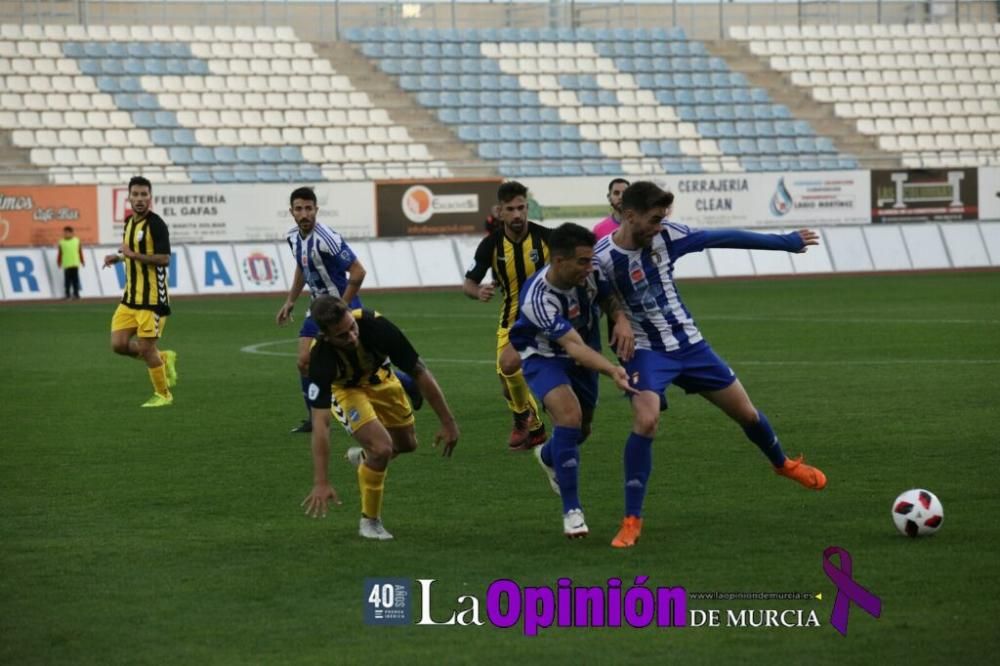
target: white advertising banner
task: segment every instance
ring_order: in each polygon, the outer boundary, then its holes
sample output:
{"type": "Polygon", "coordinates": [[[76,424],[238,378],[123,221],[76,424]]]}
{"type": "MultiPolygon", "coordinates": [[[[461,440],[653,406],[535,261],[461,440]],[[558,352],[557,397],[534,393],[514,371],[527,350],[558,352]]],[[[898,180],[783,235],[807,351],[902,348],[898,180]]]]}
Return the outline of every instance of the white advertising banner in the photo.
{"type": "Polygon", "coordinates": [[[273,243],[260,243],[256,244],[240,244],[234,246],[237,264],[239,268],[245,292],[263,292],[267,293],[289,289],[290,281],[284,271],[279,252],[280,248],[284,247],[287,255],[287,247],[283,242],[280,246],[273,243]]]}
{"type": "Polygon", "coordinates": [[[40,248],[20,248],[16,249],[0,249],[0,286],[5,300],[25,300],[51,298],[53,293],[45,262],[44,251],[40,248]]]}
{"type": "MultiPolygon", "coordinates": [[[[629,180],[651,180],[675,195],[672,217],[677,221],[697,227],[751,227],[849,225],[868,224],[870,220],[870,178],[867,171],[818,171],[812,172],[635,176],[629,180]]],[[[591,227],[611,212],[606,197],[610,177],[588,177],[584,178],[542,178],[524,180],[548,227],[568,220],[591,227]]]]}
{"type": "MultiPolygon", "coordinates": [[[[184,246],[175,246],[171,247],[171,260],[168,270],[168,292],[171,298],[178,295],[186,295],[196,293],[191,277],[191,272],[184,246]]],[[[119,262],[107,268],[100,268],[97,272],[102,294],[107,297],[121,297],[124,291],[126,279],[124,263],[119,262]]],[[[95,266],[102,266],[104,257],[109,254],[115,254],[117,247],[94,248],[95,266]]]]}
{"type": "Polygon", "coordinates": [[[188,254],[194,279],[195,288],[198,294],[212,294],[239,293],[243,291],[240,271],[237,264],[233,247],[227,243],[218,245],[196,245],[187,247],[188,254]]]}
{"type": "Polygon", "coordinates": [[[978,182],[979,219],[993,221],[1000,220],[1000,166],[979,167],[978,182]]]}
{"type": "MultiPolygon", "coordinates": [[[[206,243],[257,240],[279,241],[294,224],[289,211],[289,196],[297,186],[293,184],[218,185],[214,184],[153,184],[153,208],[165,221],[170,231],[171,244],[206,243]]],[[[321,183],[312,186],[317,196],[318,221],[329,225],[348,238],[366,238],[375,236],[374,184],[369,182],[350,183],[321,183]]],[[[111,244],[120,243],[125,218],[131,213],[128,206],[127,187],[123,186],[100,186],[98,194],[100,242],[111,244]]]]}

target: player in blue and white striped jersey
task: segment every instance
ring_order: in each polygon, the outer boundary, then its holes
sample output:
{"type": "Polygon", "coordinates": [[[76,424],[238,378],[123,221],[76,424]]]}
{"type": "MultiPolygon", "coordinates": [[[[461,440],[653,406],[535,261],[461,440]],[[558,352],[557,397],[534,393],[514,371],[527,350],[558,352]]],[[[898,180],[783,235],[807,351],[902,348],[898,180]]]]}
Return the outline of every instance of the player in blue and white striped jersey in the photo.
{"type": "Polygon", "coordinates": [[[511,344],[521,357],[524,376],[534,395],[542,401],[553,422],[552,436],[545,445],[534,448],[535,455],[545,470],[554,490],[562,496],[564,534],[571,539],[586,536],[588,532],[578,494],[579,445],[589,434],[598,392],[598,371],[608,375],[623,390],[634,394],[624,368],[614,365],[600,354],[599,316],[601,307],[615,323],[611,344],[622,358],[630,358],[633,350],[633,337],[628,319],[609,285],[595,277],[593,259],[594,233],[578,225],[566,223],[554,230],[549,239],[550,263],[532,276],[521,290],[518,318],[508,333],[511,344]]]}
{"type": "Polygon", "coordinates": [[[636,352],[625,366],[639,395],[633,397],[633,429],[625,446],[625,518],[612,546],[633,547],[641,534],[641,510],[651,467],[651,445],[659,424],[660,396],[671,382],[689,393],[699,393],[733,419],[769,459],[777,473],[796,480],[805,487],[820,490],[827,484],[823,472],[798,460],[787,459],[765,415],[756,409],[733,371],[708,345],[681,299],[673,278],[674,263],[685,254],[711,248],[739,248],[803,252],[820,241],[817,233],[808,229],[781,235],[732,230],[693,229],[666,219],[674,197],[651,182],[636,182],[622,194],[623,223],[617,231],[597,243],[594,254],[598,269],[613,286],[625,306],[635,336],[636,352]]]}
{"type": "MultiPolygon", "coordinates": [[[[332,228],[316,221],[318,211],[317,198],[311,187],[299,187],[290,194],[290,212],[297,225],[286,233],[286,241],[295,259],[296,269],[288,295],[276,316],[278,326],[284,325],[291,321],[295,303],[305,286],[309,285],[311,301],[322,295],[338,296],[354,309],[363,307],[358,293],[366,274],[366,270],[346,241],[332,228]]],[[[308,368],[310,352],[314,339],[321,331],[307,311],[298,335],[297,364],[308,417],[293,429],[293,433],[311,433],[312,425],[308,396],[308,368]]],[[[412,379],[404,373],[396,372],[417,410],[422,401],[412,379]]]]}

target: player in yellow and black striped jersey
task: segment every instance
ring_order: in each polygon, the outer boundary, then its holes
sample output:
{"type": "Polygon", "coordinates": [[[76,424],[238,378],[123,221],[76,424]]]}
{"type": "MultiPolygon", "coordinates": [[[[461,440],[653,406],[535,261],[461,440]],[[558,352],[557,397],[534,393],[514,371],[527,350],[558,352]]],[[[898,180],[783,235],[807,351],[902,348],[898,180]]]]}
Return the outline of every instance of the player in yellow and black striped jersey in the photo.
{"type": "Polygon", "coordinates": [[[517,319],[520,291],[525,282],[549,261],[548,239],[550,230],[527,220],[527,187],[515,181],[507,181],[498,188],[498,216],[502,226],[482,240],[476,251],[474,263],[466,273],[463,292],[471,298],[486,302],[492,299],[496,284],[500,285],[503,297],[497,334],[497,370],[508,405],[514,416],[514,427],[508,442],[510,449],[527,450],[546,441],[544,425],[538,416],[538,409],[521,371],[519,354],[509,345],[508,331],[517,319]],[[480,285],[488,270],[492,270],[493,283],[480,285]]]}
{"type": "Polygon", "coordinates": [[[121,302],[114,314],[111,325],[111,342],[114,353],[145,360],[154,389],[154,394],[142,407],[168,407],[174,400],[169,388],[177,383],[176,353],[169,350],[158,351],[157,342],[163,332],[170,309],[168,290],[168,269],[171,256],[169,233],[164,220],[150,210],[152,202],[152,184],[145,178],[138,176],[129,181],[128,198],[132,213],[125,222],[122,244],[117,254],[107,255],[104,260],[104,268],[123,262],[125,286],[121,302]]]}
{"type": "Polygon", "coordinates": [[[413,451],[417,445],[413,415],[407,395],[400,381],[390,368],[390,362],[413,377],[418,389],[442,422],[434,444],[443,443],[443,455],[450,456],[458,440],[459,431],[442,391],[408,339],[391,321],[370,310],[351,309],[341,298],[327,295],[316,298],[311,305],[311,317],[320,330],[310,355],[307,395],[311,404],[314,487],[303,503],[309,516],[325,515],[329,500],[340,501],[327,479],[331,412],[361,446],[350,449],[346,457],[357,467],[362,510],[359,533],[363,538],[392,539],[381,523],[381,509],[385,475],[389,460],[399,454],[413,451]]]}

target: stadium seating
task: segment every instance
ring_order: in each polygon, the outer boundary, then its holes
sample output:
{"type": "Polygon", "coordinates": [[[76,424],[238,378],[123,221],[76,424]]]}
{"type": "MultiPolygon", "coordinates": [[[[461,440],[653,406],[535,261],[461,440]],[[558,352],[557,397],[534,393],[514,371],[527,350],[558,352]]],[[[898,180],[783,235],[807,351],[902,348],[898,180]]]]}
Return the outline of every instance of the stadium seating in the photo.
{"type": "Polygon", "coordinates": [[[311,44],[298,40],[291,28],[210,26],[72,26],[2,25],[0,47],[0,128],[11,130],[14,145],[29,150],[32,163],[48,171],[51,182],[120,182],[140,168],[168,182],[255,182],[261,180],[309,181],[397,177],[449,176],[450,171],[432,157],[426,145],[413,142],[405,128],[393,125],[386,109],[379,108],[345,76],[337,74],[327,60],[317,57],[311,44]]]}
{"type": "Polygon", "coordinates": [[[344,36],[425,106],[435,110],[441,122],[451,126],[460,139],[473,145],[482,159],[496,163],[501,174],[513,176],[554,175],[682,173],[778,169],[854,168],[857,162],[850,156],[839,154],[829,140],[820,140],[807,122],[794,122],[786,106],[773,104],[764,90],[751,87],[743,75],[731,71],[723,60],[710,56],[702,43],[688,39],[680,28],[624,29],[533,29],[407,30],[390,27],[348,29],[344,36]]]}
{"type": "Polygon", "coordinates": [[[747,42],[750,52],[768,60],[772,68],[786,73],[792,83],[810,91],[815,100],[833,105],[836,115],[854,122],[859,133],[876,137],[882,150],[901,155],[903,165],[916,168],[1000,164],[1000,23],[948,24],[732,27],[730,37],[747,42]]]}

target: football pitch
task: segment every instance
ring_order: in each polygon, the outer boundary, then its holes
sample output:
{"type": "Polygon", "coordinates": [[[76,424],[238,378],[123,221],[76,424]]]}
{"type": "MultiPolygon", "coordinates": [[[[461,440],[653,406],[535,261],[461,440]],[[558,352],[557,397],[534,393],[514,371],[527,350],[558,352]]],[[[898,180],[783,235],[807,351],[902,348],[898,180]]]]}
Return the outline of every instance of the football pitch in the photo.
{"type": "Polygon", "coordinates": [[[304,517],[299,504],[312,487],[308,436],[287,432],[305,415],[293,361],[297,328],[276,328],[273,319],[283,297],[176,299],[161,347],[178,351],[179,383],[170,409],[140,410],[152,391],[143,365],[111,354],[108,330],[113,302],[52,303],[0,306],[0,505],[0,664],[219,664],[668,663],[987,663],[1000,648],[997,555],[1000,550],[1000,435],[1000,273],[985,272],[683,283],[682,294],[705,336],[737,372],[757,406],[768,415],[788,454],[802,453],[830,478],[825,491],[809,491],[774,474],[740,429],[705,401],[674,389],[656,441],[642,539],[634,550],[611,549],[623,506],[621,449],[631,427],[628,405],[603,378],[594,432],[581,451],[580,489],[591,537],[573,542],[562,537],[561,507],[532,456],[505,450],[511,422],[493,368],[497,303],[480,304],[455,293],[363,294],[366,303],[401,325],[441,384],[463,432],[453,459],[443,459],[431,446],[438,424],[429,405],[416,415],[420,449],[390,464],[382,518],[396,541],[370,542],[357,537],[359,505],[355,472],[341,456],[350,441],[340,429],[333,431],[330,476],[344,503],[319,521],[304,517]],[[555,589],[561,577],[578,586],[601,586],[620,578],[624,594],[639,576],[647,588],[684,587],[690,621],[718,613],[718,627],[549,627],[527,637],[522,624],[499,629],[487,615],[487,589],[498,578],[555,589]],[[834,544],[851,553],[853,579],[882,601],[878,619],[851,603],[847,637],[829,625],[837,589],[823,569],[823,551],[834,544]],[[898,493],[918,486],[934,491],[945,505],[944,526],[934,537],[911,540],[894,531],[889,508],[898,493]],[[367,578],[403,578],[411,583],[409,626],[366,626],[367,578]],[[432,580],[431,617],[439,624],[478,601],[481,626],[418,626],[424,600],[417,579],[432,580]],[[805,593],[801,599],[726,599],[697,593],[805,593]],[[791,624],[820,626],[753,626],[769,609],[791,624]]]}

